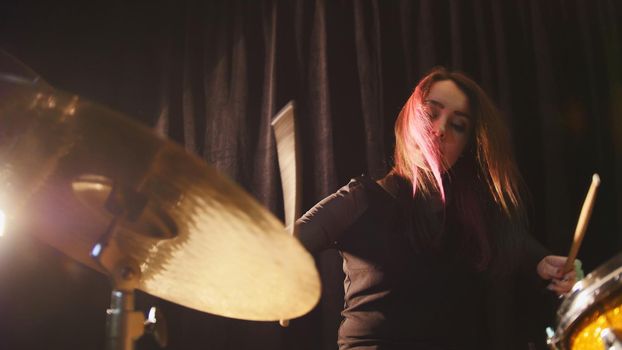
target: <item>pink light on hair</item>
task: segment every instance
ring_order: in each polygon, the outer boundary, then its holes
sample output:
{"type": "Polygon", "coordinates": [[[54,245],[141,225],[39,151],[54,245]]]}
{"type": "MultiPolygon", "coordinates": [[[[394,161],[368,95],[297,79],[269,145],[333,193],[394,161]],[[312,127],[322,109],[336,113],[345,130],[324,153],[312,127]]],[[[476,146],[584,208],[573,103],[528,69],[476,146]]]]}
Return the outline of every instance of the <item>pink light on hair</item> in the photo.
{"type": "Polygon", "coordinates": [[[465,94],[469,100],[473,122],[471,151],[464,154],[462,162],[472,163],[477,168],[473,183],[483,182],[492,199],[509,217],[524,215],[521,197],[523,184],[513,156],[509,131],[502,118],[493,103],[479,85],[462,73],[449,71],[438,66],[421,80],[399,114],[395,124],[395,137],[396,137],[393,172],[411,182],[414,191],[422,190],[425,195],[436,189],[444,200],[444,190],[441,178],[443,158],[439,156],[439,150],[434,136],[425,101],[432,85],[437,81],[452,80],[465,94]]]}
{"type": "Polygon", "coordinates": [[[442,159],[436,138],[432,132],[432,122],[423,100],[424,94],[419,85],[408,99],[401,112],[396,123],[396,149],[401,151],[396,153],[395,171],[412,182],[413,197],[419,187],[426,193],[430,192],[430,185],[439,192],[443,201],[445,201],[445,196],[441,174],[442,164],[442,159]]]}

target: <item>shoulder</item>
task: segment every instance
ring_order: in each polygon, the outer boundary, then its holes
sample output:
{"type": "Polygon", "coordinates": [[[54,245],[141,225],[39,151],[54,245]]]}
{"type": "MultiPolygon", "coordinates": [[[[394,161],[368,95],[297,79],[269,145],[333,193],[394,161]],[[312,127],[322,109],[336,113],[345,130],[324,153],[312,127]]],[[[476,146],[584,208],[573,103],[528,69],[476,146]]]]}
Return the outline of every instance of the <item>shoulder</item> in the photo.
{"type": "Polygon", "coordinates": [[[395,175],[389,174],[381,179],[375,180],[366,175],[362,175],[351,179],[349,183],[337,192],[352,193],[359,192],[364,195],[364,199],[368,202],[369,205],[378,203],[382,205],[392,203],[400,196],[403,191],[403,185],[399,179],[395,175]]]}
{"type": "Polygon", "coordinates": [[[332,194],[328,196],[316,204],[315,208],[329,208],[333,211],[349,212],[353,214],[360,214],[366,210],[370,205],[380,188],[378,184],[366,175],[362,175],[351,179],[346,185],[345,185],[332,194]]]}
{"type": "Polygon", "coordinates": [[[321,250],[340,240],[345,231],[352,225],[363,218],[370,207],[374,196],[372,193],[378,190],[373,188],[378,186],[374,181],[365,176],[361,176],[348,181],[350,182],[316,204],[299,219],[297,221],[297,234],[299,239],[308,250],[314,252],[321,250]]]}
{"type": "Polygon", "coordinates": [[[392,200],[392,197],[375,181],[366,175],[362,175],[352,179],[345,185],[332,194],[324,198],[308,211],[299,221],[303,224],[322,216],[324,221],[330,219],[339,221],[352,222],[359,218],[365,212],[372,207],[383,206],[392,200]]]}

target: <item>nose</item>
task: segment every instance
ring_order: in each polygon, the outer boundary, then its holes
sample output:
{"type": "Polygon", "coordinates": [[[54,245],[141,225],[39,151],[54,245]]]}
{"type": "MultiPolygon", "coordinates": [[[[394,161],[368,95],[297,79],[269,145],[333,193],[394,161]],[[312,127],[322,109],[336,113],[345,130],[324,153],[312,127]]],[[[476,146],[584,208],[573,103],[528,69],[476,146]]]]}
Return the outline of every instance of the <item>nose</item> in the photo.
{"type": "Polygon", "coordinates": [[[440,139],[444,139],[445,135],[446,127],[446,118],[440,117],[435,121],[435,122],[433,126],[433,134],[440,139]]]}

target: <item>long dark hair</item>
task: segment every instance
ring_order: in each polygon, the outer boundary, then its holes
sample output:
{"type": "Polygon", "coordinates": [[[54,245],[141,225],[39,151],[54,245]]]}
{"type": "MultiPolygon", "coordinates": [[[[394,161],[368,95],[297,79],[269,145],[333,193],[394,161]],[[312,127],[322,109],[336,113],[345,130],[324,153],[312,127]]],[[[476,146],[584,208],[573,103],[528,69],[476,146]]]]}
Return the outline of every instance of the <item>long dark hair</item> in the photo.
{"type": "MultiPolygon", "coordinates": [[[[395,133],[396,141],[393,172],[411,183],[414,196],[421,195],[439,194],[444,202],[445,194],[443,178],[448,176],[453,190],[455,213],[466,234],[465,238],[473,248],[477,267],[484,268],[491,259],[491,238],[485,222],[490,222],[491,210],[499,212],[508,219],[524,222],[525,216],[521,194],[524,186],[513,156],[509,132],[502,117],[490,99],[478,84],[464,74],[440,67],[434,69],[420,81],[403,107],[395,123],[395,133]],[[438,148],[433,140],[430,117],[425,102],[433,83],[450,79],[468,98],[472,119],[471,139],[461,157],[447,174],[443,175],[438,148]]],[[[425,231],[416,233],[426,240],[431,233],[425,231]]]]}

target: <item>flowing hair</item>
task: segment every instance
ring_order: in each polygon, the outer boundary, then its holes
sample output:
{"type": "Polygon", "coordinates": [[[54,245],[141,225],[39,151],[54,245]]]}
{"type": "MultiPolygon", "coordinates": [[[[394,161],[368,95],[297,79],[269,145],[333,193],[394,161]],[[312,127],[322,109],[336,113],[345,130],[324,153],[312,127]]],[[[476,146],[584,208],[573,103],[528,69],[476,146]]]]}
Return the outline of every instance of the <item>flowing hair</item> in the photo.
{"type": "Polygon", "coordinates": [[[413,195],[419,190],[426,194],[436,191],[444,198],[441,158],[432,134],[432,123],[426,107],[425,102],[431,87],[437,81],[452,80],[468,98],[472,117],[471,146],[473,152],[463,151],[463,157],[471,155],[478,168],[478,176],[482,177],[494,202],[509,216],[521,211],[523,203],[521,197],[522,181],[513,157],[509,131],[502,118],[492,102],[482,89],[472,80],[460,72],[453,72],[441,67],[433,70],[421,80],[403,107],[395,123],[395,134],[396,142],[394,154],[394,172],[412,183],[413,195]]]}
{"type": "MultiPolygon", "coordinates": [[[[452,178],[455,209],[453,213],[462,224],[465,232],[464,238],[471,251],[478,269],[483,269],[488,265],[492,254],[490,239],[484,217],[489,217],[487,212],[488,203],[493,204],[511,221],[525,222],[525,214],[521,196],[524,185],[513,157],[509,131],[500,114],[484,91],[472,80],[464,74],[440,67],[433,70],[420,81],[403,107],[395,123],[395,137],[394,166],[392,172],[405,179],[412,185],[413,197],[419,194],[422,198],[437,193],[445,203],[445,190],[443,182],[443,166],[440,151],[432,133],[432,122],[426,104],[426,99],[434,82],[451,80],[468,98],[472,123],[469,142],[454,166],[448,171],[452,178]]],[[[417,232],[417,238],[426,241],[432,241],[431,232],[417,232]]]]}

